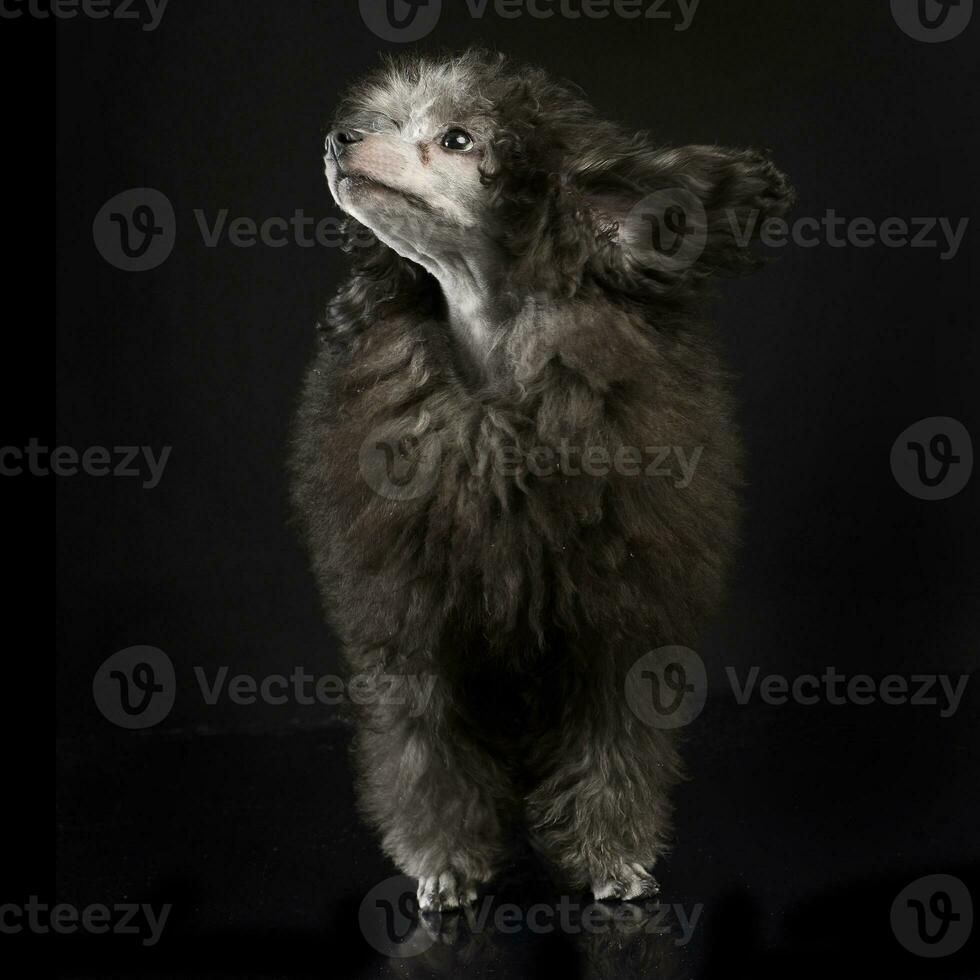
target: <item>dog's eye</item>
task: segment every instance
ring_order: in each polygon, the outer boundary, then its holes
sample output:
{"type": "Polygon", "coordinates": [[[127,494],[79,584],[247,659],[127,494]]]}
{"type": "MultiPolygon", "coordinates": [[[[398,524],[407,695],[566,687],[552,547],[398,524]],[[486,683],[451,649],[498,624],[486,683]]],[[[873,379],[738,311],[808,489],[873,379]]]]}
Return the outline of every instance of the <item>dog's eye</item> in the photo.
{"type": "Polygon", "coordinates": [[[454,128],[447,131],[440,139],[440,144],[444,149],[458,151],[465,151],[470,149],[473,145],[473,139],[467,132],[459,128],[454,128]]]}

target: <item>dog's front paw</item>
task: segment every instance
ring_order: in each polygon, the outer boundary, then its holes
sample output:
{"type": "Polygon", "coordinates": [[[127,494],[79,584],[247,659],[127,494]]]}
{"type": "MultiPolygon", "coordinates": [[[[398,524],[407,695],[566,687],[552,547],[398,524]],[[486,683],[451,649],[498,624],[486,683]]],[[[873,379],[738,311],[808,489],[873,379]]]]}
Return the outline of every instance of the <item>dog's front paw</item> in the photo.
{"type": "Polygon", "coordinates": [[[591,885],[592,893],[597,900],[631,900],[652,897],[660,891],[659,885],[654,877],[639,863],[625,863],[611,873],[594,876],[591,885]]]}
{"type": "Polygon", "coordinates": [[[448,869],[436,875],[419,877],[417,893],[419,908],[421,912],[434,912],[447,911],[471,905],[477,900],[477,883],[452,869],[448,869]]]}

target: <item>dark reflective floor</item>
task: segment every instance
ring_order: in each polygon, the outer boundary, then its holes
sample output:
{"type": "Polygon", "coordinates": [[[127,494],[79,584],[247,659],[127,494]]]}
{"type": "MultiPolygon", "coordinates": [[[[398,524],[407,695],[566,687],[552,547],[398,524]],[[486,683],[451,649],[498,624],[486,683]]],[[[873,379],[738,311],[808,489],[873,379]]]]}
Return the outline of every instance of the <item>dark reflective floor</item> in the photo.
{"type": "Polygon", "coordinates": [[[678,791],[676,850],[658,871],[663,893],[646,906],[598,905],[582,895],[559,896],[529,860],[520,859],[471,913],[419,922],[408,890],[355,817],[343,727],[269,733],[181,735],[121,733],[106,740],[65,740],[60,744],[59,899],[80,906],[113,900],[173,906],[158,942],[149,947],[140,936],[82,935],[58,936],[63,977],[537,977],[654,978],[721,977],[980,976],[977,934],[955,955],[930,959],[912,955],[897,942],[890,923],[891,904],[904,886],[927,873],[955,874],[980,901],[980,862],[976,692],[969,691],[955,716],[943,720],[933,707],[746,707],[711,699],[685,746],[693,778],[678,791]]]}

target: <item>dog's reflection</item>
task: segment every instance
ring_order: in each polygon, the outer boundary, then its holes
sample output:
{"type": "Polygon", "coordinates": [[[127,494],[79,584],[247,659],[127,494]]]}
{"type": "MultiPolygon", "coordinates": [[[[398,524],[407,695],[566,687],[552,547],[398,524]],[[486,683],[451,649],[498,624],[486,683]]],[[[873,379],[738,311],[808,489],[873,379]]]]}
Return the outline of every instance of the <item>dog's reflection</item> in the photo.
{"type": "Polygon", "coordinates": [[[681,975],[687,943],[695,922],[672,904],[656,901],[640,903],[585,902],[564,896],[557,901],[521,905],[486,896],[470,909],[447,913],[416,913],[398,948],[391,948],[388,962],[392,977],[465,977],[470,980],[485,976],[516,978],[548,975],[597,980],[635,978],[671,980],[681,975]]]}

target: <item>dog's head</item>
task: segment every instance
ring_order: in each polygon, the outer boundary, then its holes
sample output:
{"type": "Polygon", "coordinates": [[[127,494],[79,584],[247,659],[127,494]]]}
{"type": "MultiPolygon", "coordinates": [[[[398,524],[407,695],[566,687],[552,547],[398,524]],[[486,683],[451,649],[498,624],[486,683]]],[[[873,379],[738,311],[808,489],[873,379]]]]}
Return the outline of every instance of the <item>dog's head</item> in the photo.
{"type": "Polygon", "coordinates": [[[448,61],[410,59],[391,63],[354,89],[344,101],[326,141],[324,161],[330,190],[339,206],[400,255],[438,275],[456,256],[499,255],[506,237],[491,179],[495,149],[499,148],[504,122],[501,102],[505,84],[501,60],[473,53],[448,61]]]}
{"type": "Polygon", "coordinates": [[[600,119],[575,86],[552,79],[539,69],[513,65],[505,57],[477,51],[448,59],[411,58],[388,63],[347,94],[326,140],[325,167],[330,190],[339,206],[397,254],[437,275],[458,257],[502,264],[508,284],[542,293],[573,293],[589,282],[640,296],[685,295],[710,274],[733,274],[754,268],[759,260],[747,246],[766,218],[783,212],[792,199],[789,184],[763,153],[706,146],[656,149],[645,136],[600,119]]]}

